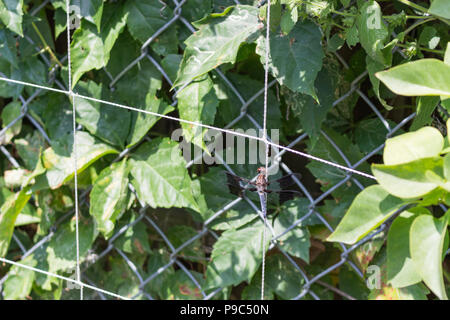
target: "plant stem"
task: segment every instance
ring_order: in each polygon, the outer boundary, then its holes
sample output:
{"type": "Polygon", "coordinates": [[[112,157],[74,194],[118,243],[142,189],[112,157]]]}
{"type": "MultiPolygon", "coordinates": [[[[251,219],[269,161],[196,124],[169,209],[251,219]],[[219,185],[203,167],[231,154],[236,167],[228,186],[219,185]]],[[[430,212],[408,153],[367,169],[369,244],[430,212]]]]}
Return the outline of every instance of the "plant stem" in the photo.
{"type": "MultiPolygon", "coordinates": [[[[444,52],[443,50],[437,50],[431,49],[420,47],[417,48],[421,50],[422,51],[424,51],[433,53],[442,54],[443,56],[444,52]]],[[[408,48],[409,46],[403,44],[397,43],[396,45],[399,47],[404,48],[408,48]]]]}
{"type": "Polygon", "coordinates": [[[62,64],[53,52],[47,43],[45,39],[33,21],[32,24],[32,25],[34,29],[39,37],[44,46],[43,50],[47,51],[55,62],[62,68],[63,66],[62,64]]]}
{"type": "Polygon", "coordinates": [[[436,20],[436,18],[434,17],[430,17],[427,19],[425,19],[417,22],[412,25],[404,31],[405,36],[415,28],[420,25],[428,22],[436,20]]]}
{"type": "Polygon", "coordinates": [[[402,3],[415,9],[421,11],[425,13],[428,13],[428,9],[418,5],[408,0],[397,0],[397,1],[402,3]]]}

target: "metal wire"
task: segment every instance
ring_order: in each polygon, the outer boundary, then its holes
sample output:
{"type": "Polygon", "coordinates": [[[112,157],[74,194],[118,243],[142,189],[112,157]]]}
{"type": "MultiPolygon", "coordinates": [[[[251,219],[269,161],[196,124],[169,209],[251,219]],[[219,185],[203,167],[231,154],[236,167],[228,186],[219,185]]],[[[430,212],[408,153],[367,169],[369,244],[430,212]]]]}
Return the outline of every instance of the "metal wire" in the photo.
{"type": "MultiPolygon", "coordinates": [[[[263,215],[251,200],[238,198],[228,203],[214,213],[203,224],[198,233],[177,247],[170,240],[156,220],[150,215],[147,206],[142,206],[137,219],[121,228],[109,239],[106,248],[96,253],[91,260],[80,268],[78,229],[78,220],[79,206],[88,206],[87,197],[89,190],[78,196],[77,180],[75,178],[75,211],[69,212],[54,224],[49,233],[38,242],[28,249],[15,235],[13,239],[21,250],[22,257],[26,257],[50,241],[61,224],[75,214],[77,222],[77,276],[76,280],[18,263],[8,259],[0,258],[2,262],[38,272],[80,285],[80,298],[83,299],[83,286],[98,292],[100,298],[105,300],[107,296],[121,299],[154,298],[145,290],[148,283],[165,273],[170,267],[177,266],[199,291],[203,299],[212,299],[224,289],[218,288],[212,291],[205,291],[189,269],[181,261],[179,255],[182,250],[197,240],[209,235],[217,239],[215,232],[211,230],[210,225],[225,213],[242,201],[247,201],[263,220],[263,215]],[[143,223],[152,228],[171,252],[168,263],[149,274],[143,274],[125,252],[115,246],[117,239],[138,222],[143,223]],[[102,289],[84,274],[105,256],[115,251],[138,280],[139,292],[131,297],[125,297],[102,289]]],[[[27,107],[43,89],[71,96],[73,105],[73,117],[75,117],[75,100],[81,98],[117,107],[154,115],[175,121],[188,123],[264,142],[267,146],[272,146],[280,150],[275,156],[283,171],[290,173],[291,169],[280,159],[287,151],[343,170],[341,180],[315,199],[301,181],[297,180],[296,184],[305,195],[310,204],[306,215],[295,221],[280,234],[276,234],[272,227],[267,223],[267,227],[272,233],[269,249],[277,248],[298,273],[298,277],[304,280],[304,285],[298,288],[298,294],[294,299],[299,299],[308,295],[315,300],[320,298],[311,288],[313,284],[323,287],[347,299],[353,299],[351,295],[320,280],[334,270],[347,263],[362,278],[362,272],[349,259],[350,253],[373,237],[387,228],[388,221],[384,223],[376,230],[351,247],[339,243],[342,252],[340,261],[314,275],[308,275],[278,243],[279,239],[293,230],[303,222],[312,217],[317,218],[330,232],[335,231],[316,209],[319,203],[325,199],[335,190],[350,180],[360,187],[365,188],[354,174],[374,180],[372,175],[356,170],[360,165],[383,148],[383,144],[377,147],[355,163],[352,164],[345,154],[333,140],[323,132],[325,138],[341,157],[346,166],[331,162],[294,149],[296,145],[306,138],[306,134],[300,135],[287,146],[278,145],[265,136],[260,138],[227,130],[244,117],[253,123],[258,130],[261,126],[248,112],[248,107],[264,93],[265,106],[267,106],[267,91],[276,81],[269,82],[265,75],[265,86],[252,97],[246,100],[228,78],[218,69],[214,70],[242,104],[240,115],[223,128],[219,128],[142,110],[133,107],[93,98],[75,93],[71,90],[70,51],[70,33],[68,29],[68,49],[69,89],[52,77],[47,85],[40,85],[10,79],[0,73],[0,80],[37,89],[27,100],[21,94],[19,98],[22,103],[22,114],[12,122],[27,118],[49,143],[51,142],[44,130],[29,111],[27,107]],[[55,83],[59,88],[54,89],[55,83]]],[[[105,69],[111,80],[109,86],[113,89],[114,85],[138,63],[144,59],[149,60],[171,85],[173,81],[148,48],[156,38],[178,22],[190,32],[195,32],[195,28],[183,17],[182,8],[185,1],[172,0],[174,6],[172,18],[144,42],[139,56],[113,78],[105,69]]],[[[368,76],[366,70],[352,82],[349,91],[340,96],[332,105],[335,106],[353,94],[357,94],[375,114],[386,129],[386,137],[390,137],[413,118],[414,114],[409,115],[394,128],[390,128],[388,122],[364,93],[358,89],[358,84],[368,76]]],[[[20,167],[19,163],[4,146],[0,146],[0,150],[14,167],[20,167]]],[[[160,12],[163,19],[170,8],[165,2],[158,0],[163,6],[160,12]]],[[[263,264],[261,296],[264,297],[264,262],[263,264]]],[[[130,149],[124,149],[116,161],[130,153],[130,149]]],[[[49,59],[44,54],[40,53],[44,62],[50,67],[49,59]]],[[[344,68],[348,68],[344,60],[337,55],[344,68]]],[[[0,288],[7,278],[7,273],[0,281],[0,288]]],[[[37,14],[44,6],[35,9],[32,14],[37,14]]],[[[0,133],[0,138],[8,130],[4,129],[0,133]]],[[[266,128],[266,120],[261,127],[266,128]]],[[[55,68],[49,72],[54,75],[55,68]]],[[[193,160],[186,167],[192,166],[193,160]]],[[[174,96],[173,105],[177,103],[174,96]]],[[[261,1],[260,6],[267,1],[261,1]]],[[[76,130],[74,126],[74,140],[76,130]]],[[[8,128],[14,124],[9,123],[8,128]]]]}

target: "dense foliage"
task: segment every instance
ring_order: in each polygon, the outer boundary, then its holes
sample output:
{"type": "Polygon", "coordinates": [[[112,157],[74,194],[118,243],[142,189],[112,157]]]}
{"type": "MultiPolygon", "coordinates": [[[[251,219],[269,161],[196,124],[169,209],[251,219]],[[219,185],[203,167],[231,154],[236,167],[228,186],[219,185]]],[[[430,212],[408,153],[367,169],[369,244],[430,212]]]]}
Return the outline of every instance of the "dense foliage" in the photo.
{"type": "MultiPolygon", "coordinates": [[[[263,126],[263,97],[267,11],[266,1],[240,0],[119,0],[71,1],[71,70],[67,67],[66,6],[65,0],[0,0],[0,104],[2,128],[0,135],[0,257],[75,280],[77,241],[74,214],[76,199],[80,210],[78,233],[83,282],[129,298],[196,299],[212,293],[214,299],[256,299],[260,298],[263,224],[256,211],[259,205],[256,197],[240,201],[228,192],[223,164],[191,163],[184,158],[179,147],[186,144],[208,153],[207,130],[192,123],[245,131],[263,126]],[[155,112],[186,120],[181,122],[155,116],[155,112]],[[8,79],[39,85],[53,90],[4,81],[8,79]],[[183,141],[170,138],[181,127],[183,141]],[[73,125],[73,104],[77,110],[73,125]],[[75,170],[78,189],[75,197],[75,170]]],[[[291,170],[302,174],[303,196],[280,204],[270,203],[269,222],[276,236],[284,233],[266,253],[265,283],[267,299],[313,298],[400,299],[446,299],[450,291],[450,272],[448,263],[450,186],[450,147],[446,123],[450,110],[450,3],[446,0],[423,1],[271,0],[270,18],[268,115],[266,128],[280,130],[280,144],[287,145],[301,136],[293,149],[376,176],[375,181],[286,151],[281,159],[291,170]],[[354,269],[358,269],[370,279],[374,265],[379,272],[379,286],[370,286],[354,269]],[[310,279],[328,269],[318,280],[305,288],[305,276],[310,279]],[[342,257],[343,244],[356,246],[342,257]],[[380,226],[376,235],[369,237],[380,226]]],[[[1,288],[4,299],[79,299],[79,289],[61,279],[5,263],[0,265],[1,288]]],[[[230,168],[240,176],[253,177],[259,164],[233,164],[232,158],[224,157],[230,168]]],[[[85,298],[100,298],[94,290],[85,289],[85,298]]],[[[272,234],[267,232],[266,250],[272,234]]]]}

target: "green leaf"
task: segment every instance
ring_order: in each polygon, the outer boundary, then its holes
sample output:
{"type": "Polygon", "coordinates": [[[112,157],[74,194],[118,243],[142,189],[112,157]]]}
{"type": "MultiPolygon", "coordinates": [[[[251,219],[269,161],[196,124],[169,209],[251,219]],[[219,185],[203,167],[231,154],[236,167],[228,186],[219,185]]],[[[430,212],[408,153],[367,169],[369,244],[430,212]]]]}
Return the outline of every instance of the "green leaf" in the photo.
{"type": "Polygon", "coordinates": [[[188,207],[198,211],[198,206],[192,194],[191,185],[191,180],[188,173],[185,160],[180,154],[180,150],[177,143],[167,138],[162,139],[156,139],[142,145],[132,156],[130,160],[132,183],[137,193],[139,199],[154,208],[159,207],[188,207]]]}
{"type": "Polygon", "coordinates": [[[421,215],[417,217],[411,225],[410,236],[410,249],[412,260],[415,266],[416,271],[420,274],[424,282],[439,299],[445,300],[447,299],[443,277],[442,262],[442,258],[443,246],[448,224],[449,215],[447,211],[446,215],[439,219],[434,218],[432,215],[421,215]]]}
{"type": "MultiPolygon", "coordinates": [[[[139,142],[155,124],[155,123],[161,119],[161,117],[159,117],[141,112],[133,112],[131,116],[131,126],[129,134],[127,140],[127,148],[133,146],[139,142]]],[[[142,110],[156,113],[164,115],[171,112],[176,109],[168,104],[163,100],[158,98],[151,92],[147,94],[145,101],[145,105],[142,110]]]]}
{"type": "MultiPolygon", "coordinates": [[[[236,285],[244,281],[249,281],[258,269],[262,259],[262,247],[263,223],[259,220],[240,229],[232,229],[225,231],[214,245],[210,263],[207,268],[206,274],[207,288],[226,287],[224,286],[236,285]]],[[[267,250],[270,239],[270,232],[266,229],[266,239],[265,248],[267,250]]]]}
{"type": "MultiPolygon", "coordinates": [[[[124,148],[130,127],[131,113],[127,110],[113,106],[102,104],[103,103],[76,97],[75,102],[76,108],[77,122],[85,127],[90,133],[103,140],[111,144],[124,148]]],[[[93,81],[89,80],[88,82],[80,82],[78,85],[78,93],[90,97],[98,99],[102,99],[102,90],[103,92],[102,84],[98,85],[93,81]]]]}
{"type": "Polygon", "coordinates": [[[23,0],[0,0],[0,20],[5,24],[7,28],[14,32],[23,37],[22,23],[23,9],[23,0]]]}
{"type": "Polygon", "coordinates": [[[416,99],[416,115],[412,124],[411,123],[410,131],[414,131],[426,125],[430,125],[432,122],[432,114],[440,100],[439,97],[433,96],[421,96],[416,99]]]}
{"type": "Polygon", "coordinates": [[[217,14],[212,14],[199,21],[194,24],[199,30],[196,32],[185,41],[186,47],[180,69],[176,80],[172,87],[182,86],[193,80],[193,79],[206,73],[218,66],[225,63],[234,63],[241,44],[249,40],[257,31],[261,29],[261,24],[258,20],[258,9],[254,7],[243,5],[236,6],[227,8],[223,13],[217,14]]]}
{"type": "Polygon", "coordinates": [[[294,115],[300,120],[302,127],[309,136],[313,142],[316,142],[320,135],[321,126],[327,115],[327,112],[332,108],[334,99],[333,88],[329,74],[324,68],[319,72],[315,82],[315,89],[316,87],[319,104],[310,96],[305,95],[297,96],[295,100],[295,104],[292,110],[294,115]]]}
{"type": "MultiPolygon", "coordinates": [[[[44,166],[47,170],[46,175],[50,189],[56,189],[73,178],[75,169],[74,164],[75,151],[73,147],[73,135],[68,135],[66,139],[69,141],[56,141],[53,146],[45,150],[43,156],[43,162],[44,166]]],[[[84,132],[76,132],[77,148],[76,147],[77,166],[77,173],[79,174],[91,164],[100,158],[108,154],[117,153],[119,152],[108,145],[101,142],[97,139],[84,132]]]]}
{"type": "Polygon", "coordinates": [[[448,97],[450,97],[450,66],[439,60],[428,58],[402,64],[385,71],[378,72],[374,75],[383,82],[390,90],[399,95],[412,96],[433,96],[438,95],[448,97]]]}
{"type": "MultiPolygon", "coordinates": [[[[287,36],[283,36],[276,34],[271,34],[270,44],[269,67],[272,74],[278,81],[281,84],[286,86],[293,91],[307,94],[318,100],[313,83],[322,67],[322,60],[324,56],[323,50],[321,44],[321,33],[319,27],[307,20],[297,24],[287,36]]],[[[256,52],[261,56],[261,63],[265,66],[266,46],[265,36],[258,37],[256,52]]]]}
{"type": "Polygon", "coordinates": [[[125,9],[129,14],[129,19],[127,24],[128,29],[133,37],[139,41],[144,42],[154,34],[154,33],[170,20],[168,14],[170,11],[168,8],[162,11],[164,4],[153,0],[130,0],[126,2],[125,9]],[[167,16],[163,15],[167,13],[167,16]]]}
{"type": "Polygon", "coordinates": [[[280,254],[272,255],[267,257],[267,261],[265,281],[270,289],[274,291],[274,293],[283,299],[292,299],[299,294],[305,282],[301,274],[294,267],[291,262],[286,259],[286,257],[280,254]]]}
{"type": "Polygon", "coordinates": [[[115,247],[120,249],[127,253],[134,254],[145,258],[146,253],[151,253],[149,238],[147,230],[148,229],[143,220],[136,223],[134,222],[137,218],[137,214],[128,214],[127,212],[128,218],[126,215],[117,225],[116,230],[121,230],[125,225],[132,224],[132,226],[128,227],[126,231],[118,238],[114,242],[115,247]]]}
{"type": "MultiPolygon", "coordinates": [[[[49,267],[49,272],[55,273],[59,271],[74,271],[77,263],[77,243],[75,223],[74,219],[57,228],[59,229],[51,239],[46,250],[47,255],[46,259],[49,267]]],[[[79,256],[81,261],[84,261],[92,245],[98,234],[94,221],[90,219],[85,219],[81,218],[79,222],[78,233],[78,240],[79,256]]]]}
{"type": "Polygon", "coordinates": [[[444,145],[444,139],[439,131],[433,127],[425,127],[416,131],[403,134],[386,140],[383,156],[384,165],[394,165],[406,163],[419,159],[435,157],[439,155],[444,145]]]}
{"type": "Polygon", "coordinates": [[[77,3],[75,1],[74,6],[78,6],[80,15],[85,19],[96,25],[97,27],[98,32],[100,32],[101,23],[103,10],[103,0],[92,0],[90,1],[81,1],[77,3]]]}
{"type": "MultiPolygon", "coordinates": [[[[302,259],[308,263],[309,263],[310,235],[308,229],[303,224],[297,226],[278,239],[278,245],[289,254],[302,259]]],[[[279,216],[275,221],[273,227],[276,235],[279,235],[292,225],[297,220],[307,213],[308,199],[301,199],[303,200],[294,207],[291,207],[290,210],[283,210],[279,216]],[[300,208],[304,209],[296,211],[295,208],[300,208]]]]}
{"type": "MultiPolygon", "coordinates": [[[[35,277],[35,272],[31,270],[21,267],[14,265],[8,273],[8,277],[4,283],[3,293],[3,297],[5,300],[9,300],[26,299],[30,294],[35,277]]],[[[37,263],[33,258],[33,256],[29,256],[19,262],[22,264],[31,267],[35,267],[37,263]]]]}
{"type": "Polygon", "coordinates": [[[14,37],[11,33],[4,29],[0,30],[0,59],[3,60],[3,59],[10,63],[13,67],[18,67],[18,63],[17,50],[15,46],[16,45],[16,41],[14,37]]]}
{"type": "Polygon", "coordinates": [[[14,140],[14,144],[18,153],[20,157],[24,163],[26,169],[31,170],[35,169],[39,159],[40,150],[45,147],[45,141],[42,135],[37,131],[33,131],[33,132],[25,136],[25,138],[17,139],[14,140]]]}
{"type": "MultiPolygon", "coordinates": [[[[208,125],[213,125],[216,112],[220,100],[218,100],[213,87],[213,82],[208,75],[204,80],[195,81],[191,83],[180,92],[177,94],[178,102],[178,109],[180,114],[180,118],[186,120],[202,123],[208,125]]],[[[186,139],[187,142],[192,142],[201,148],[207,150],[204,137],[207,133],[208,129],[197,126],[195,126],[185,123],[181,123],[183,130],[183,135],[186,139]]]]}
{"type": "Polygon", "coordinates": [[[90,214],[96,219],[98,230],[108,239],[114,229],[114,224],[116,220],[122,214],[126,208],[127,202],[128,180],[128,172],[126,159],[124,159],[120,162],[115,163],[101,171],[100,176],[96,179],[90,194],[90,214]]]}
{"type": "Polygon", "coordinates": [[[402,164],[392,165],[372,164],[372,171],[378,182],[386,191],[395,196],[401,198],[410,199],[424,196],[435,189],[441,187],[448,190],[450,187],[443,174],[443,159],[438,157],[433,158],[425,158],[402,164]]]}
{"type": "Polygon", "coordinates": [[[449,4],[447,0],[434,0],[431,4],[430,8],[428,9],[428,13],[432,14],[433,15],[447,19],[450,19],[450,8],[449,4]]]}
{"type": "Polygon", "coordinates": [[[380,225],[401,207],[407,203],[402,200],[394,197],[387,193],[380,185],[375,185],[367,188],[357,195],[346,214],[339,224],[335,231],[327,238],[327,241],[340,242],[348,244],[354,244],[380,225]]]}
{"type": "Polygon", "coordinates": [[[110,4],[105,6],[102,22],[103,27],[100,33],[92,24],[82,23],[81,27],[76,30],[73,35],[73,39],[71,44],[72,64],[73,73],[72,76],[72,88],[75,87],[76,83],[85,72],[94,69],[99,69],[107,65],[112,47],[125,26],[129,14],[123,8],[123,4],[110,4]]]}
{"type": "Polygon", "coordinates": [[[385,100],[381,97],[380,92],[380,80],[374,75],[379,71],[380,71],[384,69],[384,65],[381,63],[373,59],[368,55],[366,57],[366,65],[369,76],[369,78],[372,84],[374,92],[378,99],[381,103],[387,110],[391,110],[393,108],[387,104],[385,100]]]}
{"type": "MultiPolygon", "coordinates": [[[[9,124],[17,119],[21,114],[21,108],[22,104],[18,101],[13,101],[4,106],[1,115],[2,124],[2,128],[4,128],[9,124]]],[[[22,128],[22,119],[17,121],[0,136],[0,145],[9,143],[13,137],[19,134],[22,128]]]]}
{"type": "Polygon", "coordinates": [[[384,50],[383,52],[385,42],[389,39],[389,32],[382,20],[382,13],[380,7],[376,1],[371,0],[364,3],[364,4],[360,9],[360,13],[357,17],[357,24],[360,42],[362,46],[370,57],[376,61],[386,66],[391,64],[392,55],[390,50],[384,50]]]}
{"type": "Polygon", "coordinates": [[[287,9],[283,14],[281,18],[281,22],[280,25],[281,29],[285,35],[289,34],[290,32],[298,21],[298,10],[297,6],[293,6],[292,8],[287,8],[287,9]]]}
{"type": "Polygon", "coordinates": [[[29,188],[24,188],[19,192],[8,197],[0,208],[0,257],[5,257],[8,250],[9,244],[14,230],[15,222],[18,216],[27,203],[31,196],[31,192],[29,192],[29,188]]]}
{"type": "Polygon", "coordinates": [[[409,286],[419,282],[422,280],[421,276],[416,272],[414,264],[411,258],[410,249],[410,232],[412,223],[417,216],[414,213],[406,211],[396,218],[390,227],[387,240],[387,277],[390,284],[395,288],[400,288],[409,286]]]}

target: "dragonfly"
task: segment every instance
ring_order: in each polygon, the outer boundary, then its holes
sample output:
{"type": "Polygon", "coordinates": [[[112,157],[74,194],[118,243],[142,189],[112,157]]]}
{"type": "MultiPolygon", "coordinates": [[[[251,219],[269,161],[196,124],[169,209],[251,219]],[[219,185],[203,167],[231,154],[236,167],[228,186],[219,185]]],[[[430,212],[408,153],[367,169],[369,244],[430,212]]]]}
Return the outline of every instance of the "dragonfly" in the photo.
{"type": "Polygon", "coordinates": [[[250,180],[233,174],[229,172],[226,172],[227,178],[227,184],[231,193],[240,197],[243,197],[245,191],[256,192],[258,194],[264,218],[267,214],[267,194],[277,194],[278,196],[279,204],[291,199],[296,195],[302,195],[301,192],[294,190],[288,190],[285,188],[295,183],[293,177],[301,178],[300,173],[291,173],[273,181],[267,181],[265,167],[260,167],[257,169],[258,175],[255,181],[250,180]],[[269,189],[269,185],[277,183],[281,189],[277,190],[269,189]],[[251,187],[245,187],[241,184],[246,184],[251,187]]]}

